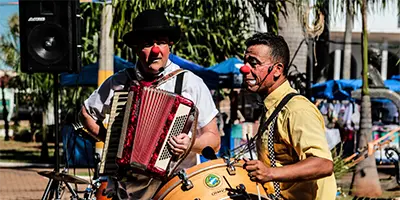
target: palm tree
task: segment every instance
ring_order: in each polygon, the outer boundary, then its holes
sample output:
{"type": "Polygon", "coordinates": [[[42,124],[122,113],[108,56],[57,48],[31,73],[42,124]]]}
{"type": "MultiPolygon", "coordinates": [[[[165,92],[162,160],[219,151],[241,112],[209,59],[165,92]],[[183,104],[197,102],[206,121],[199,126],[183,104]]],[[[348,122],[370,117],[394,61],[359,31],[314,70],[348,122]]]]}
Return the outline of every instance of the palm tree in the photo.
{"type": "Polygon", "coordinates": [[[279,13],[279,29],[278,31],[279,35],[283,36],[288,44],[290,52],[290,58],[293,59],[292,64],[297,67],[298,71],[304,72],[306,71],[307,57],[307,46],[302,41],[305,39],[304,28],[302,21],[304,12],[307,3],[308,6],[308,1],[303,1],[295,1],[292,3],[286,3],[286,13],[279,13]]]}
{"type": "Polygon", "coordinates": [[[345,45],[344,43],[343,69],[343,78],[346,79],[350,79],[351,65],[351,55],[352,55],[351,51],[352,45],[351,46],[352,38],[352,33],[354,17],[354,0],[346,0],[345,4],[346,6],[346,19],[345,30],[344,39],[345,45]]]}
{"type": "Polygon", "coordinates": [[[80,8],[84,26],[81,33],[82,35],[82,65],[85,66],[89,64],[95,63],[98,61],[99,53],[99,35],[100,29],[102,8],[103,4],[97,3],[81,3],[80,8]]]}
{"type": "MultiPolygon", "coordinates": [[[[360,130],[358,136],[358,147],[363,147],[367,146],[368,142],[372,140],[372,130],[371,107],[371,103],[369,94],[368,77],[368,49],[367,14],[367,10],[368,4],[367,0],[363,0],[360,7],[362,15],[362,83],[361,115],[361,119],[360,130]]],[[[377,171],[375,158],[373,154],[358,164],[355,171],[353,175],[352,189],[352,193],[357,196],[375,197],[379,197],[382,193],[381,186],[379,181],[379,177],[377,171]]]]}
{"type": "MultiPolygon", "coordinates": [[[[363,0],[358,2],[362,16],[362,88],[361,111],[360,130],[357,135],[358,140],[357,145],[358,148],[366,147],[368,143],[372,140],[372,129],[371,106],[369,91],[368,75],[369,71],[368,56],[368,39],[367,16],[367,11],[376,9],[385,8],[387,2],[386,0],[378,1],[373,1],[363,0]],[[372,6],[372,8],[368,10],[368,5],[372,6]]],[[[351,187],[352,189],[352,193],[357,196],[373,197],[377,197],[381,195],[382,191],[376,166],[375,156],[373,154],[359,163],[356,167],[356,169],[353,175],[353,179],[351,187]]],[[[399,14],[400,12],[400,1],[398,1],[399,14]]]]}
{"type": "Polygon", "coordinates": [[[302,94],[307,95],[307,97],[311,97],[311,87],[314,82],[314,77],[317,78],[320,73],[317,69],[324,68],[328,63],[327,58],[329,47],[326,42],[329,36],[327,29],[329,25],[327,18],[329,2],[324,0],[296,0],[292,1],[288,1],[285,5],[285,13],[279,13],[279,35],[283,36],[288,44],[289,48],[291,61],[290,72],[288,78],[294,88],[298,90],[302,94]],[[313,22],[309,23],[309,18],[311,15],[315,15],[313,22]],[[313,57],[318,55],[318,59],[313,57]]]}

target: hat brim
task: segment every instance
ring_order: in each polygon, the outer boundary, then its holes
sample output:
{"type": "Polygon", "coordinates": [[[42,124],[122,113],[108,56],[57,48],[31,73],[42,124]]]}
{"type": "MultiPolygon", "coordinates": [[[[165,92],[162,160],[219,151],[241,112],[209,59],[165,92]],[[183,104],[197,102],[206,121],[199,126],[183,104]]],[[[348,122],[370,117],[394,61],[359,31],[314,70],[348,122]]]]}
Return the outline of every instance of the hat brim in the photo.
{"type": "Polygon", "coordinates": [[[144,28],[131,31],[127,33],[123,36],[123,40],[126,45],[132,48],[133,47],[138,44],[139,40],[143,38],[150,36],[158,35],[161,36],[166,36],[170,39],[169,40],[175,43],[179,41],[181,35],[181,31],[179,27],[152,27],[148,28],[144,28]]]}

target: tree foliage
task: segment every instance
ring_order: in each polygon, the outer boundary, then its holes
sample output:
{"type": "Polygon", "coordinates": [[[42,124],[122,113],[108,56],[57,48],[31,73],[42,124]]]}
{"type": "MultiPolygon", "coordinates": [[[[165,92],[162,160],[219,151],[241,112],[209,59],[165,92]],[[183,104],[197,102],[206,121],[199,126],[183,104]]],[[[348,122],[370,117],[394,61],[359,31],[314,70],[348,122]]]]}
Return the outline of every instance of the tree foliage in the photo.
{"type": "Polygon", "coordinates": [[[99,40],[101,20],[102,4],[98,3],[82,3],[80,7],[81,11],[82,19],[81,27],[82,41],[82,66],[86,66],[86,65],[94,63],[98,61],[99,53],[99,46],[100,40],[99,40]]]}
{"type": "Polygon", "coordinates": [[[7,65],[13,67],[18,74],[18,76],[12,79],[9,83],[9,87],[16,88],[21,92],[29,95],[29,98],[26,99],[33,107],[41,109],[42,111],[47,110],[47,106],[50,101],[52,96],[53,78],[53,74],[40,73],[30,74],[22,73],[20,67],[19,39],[20,32],[19,25],[19,19],[18,14],[14,14],[9,18],[8,23],[9,31],[4,34],[0,37],[0,44],[1,60],[7,65]]]}
{"type": "Polygon", "coordinates": [[[9,30],[2,35],[0,37],[0,60],[3,61],[6,65],[11,66],[19,66],[19,53],[18,49],[19,35],[19,19],[17,14],[13,14],[8,20],[9,30]]]}
{"type": "MultiPolygon", "coordinates": [[[[172,25],[179,25],[182,30],[182,36],[180,41],[173,47],[173,53],[199,64],[207,67],[222,61],[229,57],[236,56],[241,57],[243,54],[245,39],[256,29],[254,23],[250,20],[252,15],[257,15],[266,22],[268,29],[277,33],[278,21],[278,12],[284,12],[285,1],[231,0],[224,0],[220,1],[208,0],[114,0],[113,5],[114,9],[113,24],[115,47],[115,54],[133,62],[136,62],[136,57],[130,48],[123,44],[122,37],[124,34],[131,30],[132,20],[142,11],[148,9],[158,9],[164,11],[172,25]]],[[[96,62],[98,57],[99,37],[102,4],[85,3],[81,4],[81,8],[85,22],[83,36],[83,63],[86,64],[96,62]]]]}

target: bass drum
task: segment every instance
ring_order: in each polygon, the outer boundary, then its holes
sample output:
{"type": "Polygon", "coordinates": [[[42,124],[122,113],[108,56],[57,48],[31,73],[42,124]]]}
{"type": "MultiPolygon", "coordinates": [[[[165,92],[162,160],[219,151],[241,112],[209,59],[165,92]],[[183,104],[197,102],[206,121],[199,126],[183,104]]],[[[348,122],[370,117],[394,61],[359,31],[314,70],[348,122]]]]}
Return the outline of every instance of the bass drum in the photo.
{"type": "Polygon", "coordinates": [[[245,187],[245,191],[251,199],[258,199],[258,190],[260,194],[261,199],[268,200],[267,194],[261,184],[258,184],[258,189],[256,183],[251,181],[246,170],[242,167],[244,163],[242,160],[234,164],[236,174],[229,175],[227,165],[222,158],[200,164],[186,170],[187,178],[192,182],[193,186],[191,189],[185,191],[182,186],[181,180],[176,176],[161,187],[154,197],[154,199],[176,200],[195,200],[228,199],[246,199],[246,197],[242,195],[232,195],[229,191],[229,185],[234,189],[242,183],[245,187]]]}

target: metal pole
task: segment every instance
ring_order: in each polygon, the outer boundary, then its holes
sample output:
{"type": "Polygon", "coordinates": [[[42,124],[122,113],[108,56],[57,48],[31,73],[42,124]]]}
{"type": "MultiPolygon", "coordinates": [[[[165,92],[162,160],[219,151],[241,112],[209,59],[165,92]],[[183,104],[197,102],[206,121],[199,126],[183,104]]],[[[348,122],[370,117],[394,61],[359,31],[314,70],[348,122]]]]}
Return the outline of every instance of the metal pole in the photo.
{"type": "Polygon", "coordinates": [[[45,190],[45,191],[41,199],[42,200],[47,200],[48,198],[49,193],[52,186],[53,182],[54,179],[50,178],[45,190]]]}
{"type": "MultiPolygon", "coordinates": [[[[98,87],[109,77],[114,74],[114,32],[111,27],[112,27],[113,8],[111,0],[106,0],[103,4],[103,8],[101,17],[100,50],[99,60],[98,81],[98,87]]],[[[104,142],[96,142],[96,151],[102,152],[101,151],[104,147],[104,142]]],[[[101,183],[101,187],[106,187],[107,181],[101,183]]],[[[107,128],[107,123],[106,126],[107,128]]]]}
{"type": "MultiPolygon", "coordinates": [[[[56,160],[55,167],[55,172],[59,173],[59,166],[60,162],[59,153],[59,115],[58,111],[59,107],[58,102],[58,93],[59,95],[58,86],[58,73],[54,73],[53,75],[54,81],[53,85],[54,93],[54,116],[55,124],[54,128],[55,134],[55,156],[56,160]]],[[[60,194],[58,188],[56,190],[56,198],[58,199],[60,194]]]]}
{"type": "Polygon", "coordinates": [[[314,55],[313,57],[314,49],[314,38],[310,37],[308,39],[308,58],[309,63],[308,63],[306,72],[307,76],[306,86],[307,90],[306,94],[308,99],[312,100],[311,99],[312,95],[312,91],[313,77],[314,55]]]}
{"type": "Polygon", "coordinates": [[[10,140],[9,133],[9,125],[8,116],[8,112],[6,104],[5,93],[5,80],[4,82],[5,77],[2,77],[1,80],[1,88],[2,96],[3,114],[4,125],[5,133],[5,141],[9,141],[10,140]]]}

